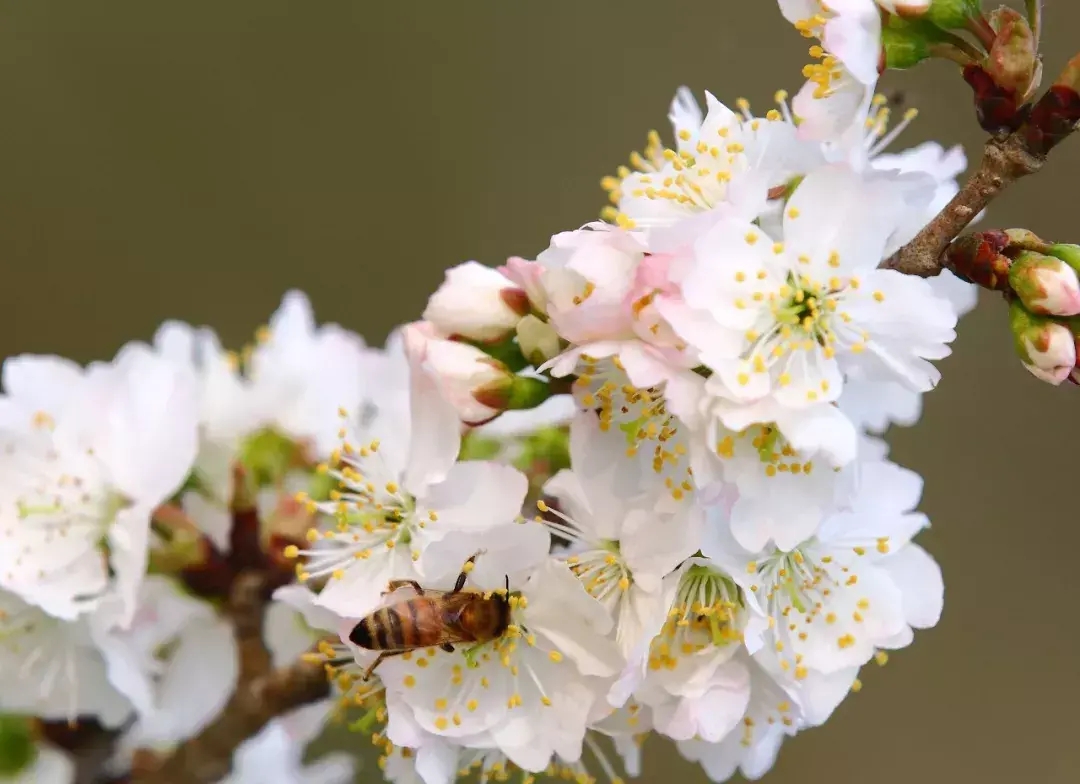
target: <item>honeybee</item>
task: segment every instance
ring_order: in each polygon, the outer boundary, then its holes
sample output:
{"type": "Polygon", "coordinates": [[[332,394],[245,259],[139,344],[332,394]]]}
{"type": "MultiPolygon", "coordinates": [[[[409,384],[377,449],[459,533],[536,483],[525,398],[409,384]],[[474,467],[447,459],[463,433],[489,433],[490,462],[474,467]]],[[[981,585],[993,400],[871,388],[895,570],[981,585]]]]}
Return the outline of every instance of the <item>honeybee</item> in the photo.
{"type": "Polygon", "coordinates": [[[415,580],[397,580],[389,582],[387,594],[409,585],[417,594],[377,610],[359,621],[350,633],[349,639],[360,648],[380,653],[364,674],[366,681],[384,659],[418,649],[436,647],[453,653],[455,643],[481,644],[495,640],[505,633],[510,623],[509,580],[507,575],[505,594],[494,593],[486,594],[464,588],[469,573],[481,550],[466,560],[452,590],[448,592],[422,588],[415,580]]]}

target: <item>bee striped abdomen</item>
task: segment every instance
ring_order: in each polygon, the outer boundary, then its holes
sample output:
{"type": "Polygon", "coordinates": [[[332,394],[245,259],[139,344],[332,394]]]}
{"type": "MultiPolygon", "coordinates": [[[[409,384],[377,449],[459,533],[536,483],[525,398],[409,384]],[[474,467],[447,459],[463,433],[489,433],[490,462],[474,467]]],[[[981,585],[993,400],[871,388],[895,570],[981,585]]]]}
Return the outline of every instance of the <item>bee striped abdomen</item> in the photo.
{"type": "Polygon", "coordinates": [[[434,603],[425,599],[414,599],[380,609],[360,621],[350,633],[350,640],[361,648],[379,651],[402,651],[433,644],[442,626],[441,612],[434,603]]]}

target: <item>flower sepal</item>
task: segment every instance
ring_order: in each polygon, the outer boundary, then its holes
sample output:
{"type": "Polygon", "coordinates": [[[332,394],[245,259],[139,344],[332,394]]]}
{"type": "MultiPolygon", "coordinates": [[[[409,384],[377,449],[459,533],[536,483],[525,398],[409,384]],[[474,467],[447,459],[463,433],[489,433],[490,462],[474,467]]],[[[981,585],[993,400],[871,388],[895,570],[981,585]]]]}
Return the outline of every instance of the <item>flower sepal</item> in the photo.
{"type": "Polygon", "coordinates": [[[901,70],[910,68],[935,55],[935,48],[943,44],[947,35],[940,29],[932,24],[921,19],[905,19],[893,16],[882,29],[882,44],[884,61],[886,69],[901,70]]]}
{"type": "Polygon", "coordinates": [[[933,0],[922,18],[927,21],[945,30],[957,30],[964,29],[975,23],[982,17],[981,0],[933,0]]]}

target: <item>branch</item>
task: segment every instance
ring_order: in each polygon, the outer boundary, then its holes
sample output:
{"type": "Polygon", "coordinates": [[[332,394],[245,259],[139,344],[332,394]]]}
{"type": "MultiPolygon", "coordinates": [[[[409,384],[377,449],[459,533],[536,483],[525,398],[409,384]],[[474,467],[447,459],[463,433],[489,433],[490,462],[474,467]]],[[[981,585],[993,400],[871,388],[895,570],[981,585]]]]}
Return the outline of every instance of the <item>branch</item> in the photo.
{"type": "Polygon", "coordinates": [[[236,690],[221,714],[197,736],[183,743],[167,758],[134,774],[132,781],[159,784],[204,784],[218,781],[230,772],[234,750],[243,742],[255,735],[274,718],[291,710],[324,698],[330,691],[323,665],[300,661],[285,669],[273,670],[262,637],[264,609],[272,584],[268,575],[259,571],[246,571],[239,574],[233,584],[226,611],[234,625],[239,647],[240,673],[236,690]]]}
{"type": "Polygon", "coordinates": [[[979,167],[945,208],[912,240],[883,263],[881,267],[923,277],[933,277],[943,270],[943,254],[950,244],[968,225],[1004,188],[1023,177],[1039,171],[1045,160],[1043,156],[1031,152],[1023,134],[1015,132],[1003,137],[989,139],[984,148],[984,154],[979,167]]]}

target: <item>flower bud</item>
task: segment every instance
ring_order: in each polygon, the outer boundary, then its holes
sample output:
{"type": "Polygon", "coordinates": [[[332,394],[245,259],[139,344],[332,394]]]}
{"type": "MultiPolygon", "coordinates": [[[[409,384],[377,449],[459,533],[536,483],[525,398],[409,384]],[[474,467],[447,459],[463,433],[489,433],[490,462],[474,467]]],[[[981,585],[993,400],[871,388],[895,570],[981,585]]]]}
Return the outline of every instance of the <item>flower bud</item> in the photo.
{"type": "Polygon", "coordinates": [[[1033,153],[1044,155],[1075,131],[1080,120],[1080,54],[1069,62],[1064,70],[1047,92],[1042,96],[1032,109],[1024,130],[1027,146],[1033,153]]]}
{"type": "Polygon", "coordinates": [[[997,32],[984,67],[998,86],[1015,94],[1022,104],[1037,89],[1041,70],[1034,34],[1026,18],[1014,9],[1003,7],[991,15],[991,26],[997,32]]]}
{"type": "Polygon", "coordinates": [[[509,397],[515,376],[506,365],[477,348],[468,344],[429,336],[425,348],[425,368],[434,378],[442,394],[455,408],[463,421],[470,424],[476,424],[489,420],[505,410],[505,402],[509,397]]]}
{"type": "Polygon", "coordinates": [[[446,271],[444,282],[428,301],[423,317],[444,334],[482,342],[497,341],[512,334],[520,318],[529,312],[529,302],[527,294],[498,271],[470,260],[446,271]]]}
{"type": "Polygon", "coordinates": [[[1003,253],[1010,243],[1006,232],[994,230],[985,232],[978,232],[958,238],[948,248],[945,253],[946,267],[962,279],[988,289],[1007,291],[1009,287],[1008,274],[1012,262],[1003,253]]]}
{"type": "Polygon", "coordinates": [[[922,18],[943,29],[950,30],[962,29],[968,26],[969,21],[978,19],[981,15],[981,0],[934,0],[922,18]]]}
{"type": "Polygon", "coordinates": [[[1075,271],[1065,262],[1057,258],[1023,250],[1014,260],[1009,271],[1009,284],[1029,312],[1038,315],[1071,316],[1080,314],[1080,282],[1075,271]]]}
{"type": "Polygon", "coordinates": [[[531,314],[521,319],[517,326],[517,334],[518,346],[522,354],[534,367],[538,367],[548,360],[558,355],[561,347],[559,336],[551,325],[531,314]]]}
{"type": "Polygon", "coordinates": [[[1025,367],[1040,380],[1057,385],[1070,376],[1077,364],[1076,340],[1070,329],[1057,321],[1029,313],[1018,299],[1010,304],[1010,325],[1014,338],[1014,346],[1025,367]]]}

